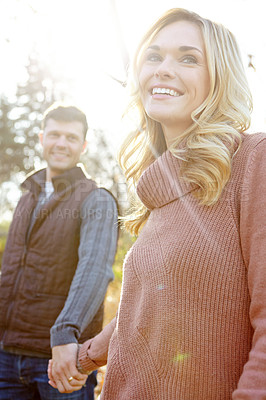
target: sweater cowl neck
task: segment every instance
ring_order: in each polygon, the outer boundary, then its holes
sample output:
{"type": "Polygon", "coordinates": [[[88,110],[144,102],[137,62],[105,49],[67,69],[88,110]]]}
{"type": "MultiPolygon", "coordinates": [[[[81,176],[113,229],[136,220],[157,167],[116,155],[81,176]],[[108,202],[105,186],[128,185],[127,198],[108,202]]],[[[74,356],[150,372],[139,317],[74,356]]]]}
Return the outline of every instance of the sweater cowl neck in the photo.
{"type": "Polygon", "coordinates": [[[180,168],[182,161],[174,156],[169,150],[167,150],[146,169],[141,176],[137,186],[137,193],[140,199],[146,207],[150,210],[161,207],[186,195],[195,189],[192,184],[185,182],[180,175],[180,168]]]}

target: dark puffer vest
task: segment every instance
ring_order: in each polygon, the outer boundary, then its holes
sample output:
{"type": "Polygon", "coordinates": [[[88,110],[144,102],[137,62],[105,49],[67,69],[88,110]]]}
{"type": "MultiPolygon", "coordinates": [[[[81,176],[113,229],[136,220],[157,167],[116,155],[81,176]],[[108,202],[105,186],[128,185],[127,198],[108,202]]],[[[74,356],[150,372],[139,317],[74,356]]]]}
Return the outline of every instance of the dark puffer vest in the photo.
{"type": "MultiPolygon", "coordinates": [[[[96,186],[95,182],[86,178],[81,168],[75,167],[53,179],[54,193],[50,201],[42,206],[37,213],[35,221],[30,231],[29,230],[32,213],[37,203],[39,194],[45,184],[46,170],[41,170],[27,178],[22,186],[29,191],[22,196],[17,206],[9,232],[3,259],[0,292],[0,340],[4,346],[20,349],[27,349],[32,352],[50,355],[50,330],[63,307],[78,263],[78,251],[81,219],[80,210],[83,201],[96,186]]],[[[80,338],[81,342],[98,333],[102,328],[103,308],[102,306],[91,323],[85,330],[80,338]]]]}

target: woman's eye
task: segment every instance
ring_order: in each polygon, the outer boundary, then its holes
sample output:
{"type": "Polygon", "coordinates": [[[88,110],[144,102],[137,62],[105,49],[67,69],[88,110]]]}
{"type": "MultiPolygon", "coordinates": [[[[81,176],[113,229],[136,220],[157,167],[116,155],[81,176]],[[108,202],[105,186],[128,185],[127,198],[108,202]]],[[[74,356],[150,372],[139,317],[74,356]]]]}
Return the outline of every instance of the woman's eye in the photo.
{"type": "Polygon", "coordinates": [[[152,54],[148,54],[146,58],[147,61],[151,61],[154,62],[159,61],[161,60],[161,56],[159,54],[155,53],[150,53],[152,54]]]}
{"type": "Polygon", "coordinates": [[[184,56],[181,60],[183,63],[190,64],[197,64],[198,62],[196,57],[189,55],[188,56],[184,56]]]}

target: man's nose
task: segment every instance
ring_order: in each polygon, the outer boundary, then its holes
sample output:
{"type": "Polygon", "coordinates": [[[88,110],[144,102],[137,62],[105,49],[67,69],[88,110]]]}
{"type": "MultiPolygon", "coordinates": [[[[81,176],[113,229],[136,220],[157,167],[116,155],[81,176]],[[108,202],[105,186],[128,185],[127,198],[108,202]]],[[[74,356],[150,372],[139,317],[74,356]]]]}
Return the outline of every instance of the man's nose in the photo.
{"type": "Polygon", "coordinates": [[[67,137],[66,139],[65,135],[60,135],[57,140],[56,142],[56,146],[60,147],[64,147],[65,148],[67,144],[67,137]]]}

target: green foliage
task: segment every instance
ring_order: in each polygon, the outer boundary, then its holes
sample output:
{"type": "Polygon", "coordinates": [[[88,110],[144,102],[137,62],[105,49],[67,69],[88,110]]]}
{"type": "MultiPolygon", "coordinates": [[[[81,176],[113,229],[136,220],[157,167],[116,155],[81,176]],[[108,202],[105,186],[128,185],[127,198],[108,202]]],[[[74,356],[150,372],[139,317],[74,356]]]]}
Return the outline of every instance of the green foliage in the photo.
{"type": "Polygon", "coordinates": [[[18,167],[18,160],[22,151],[21,144],[16,142],[13,127],[12,121],[8,117],[11,110],[11,105],[8,101],[7,97],[3,96],[0,100],[0,155],[1,159],[0,174],[0,180],[2,181],[10,176],[10,171],[13,170],[15,171],[18,167]]]}
{"type": "Polygon", "coordinates": [[[117,311],[119,303],[122,281],[122,276],[123,264],[126,254],[129,250],[135,241],[135,238],[131,236],[127,233],[121,230],[120,230],[119,234],[117,251],[113,267],[114,275],[114,281],[110,283],[107,292],[105,302],[105,306],[104,325],[110,322],[114,317],[117,311]]]}
{"type": "Polygon", "coordinates": [[[119,234],[117,251],[114,264],[113,267],[114,274],[115,276],[115,280],[120,283],[122,282],[122,269],[125,256],[128,251],[134,242],[135,238],[131,236],[127,232],[120,230],[120,234],[119,234]]]}
{"type": "Polygon", "coordinates": [[[9,223],[2,223],[0,226],[0,270],[1,268],[2,262],[2,258],[5,246],[7,236],[9,225],[9,223]]]}

